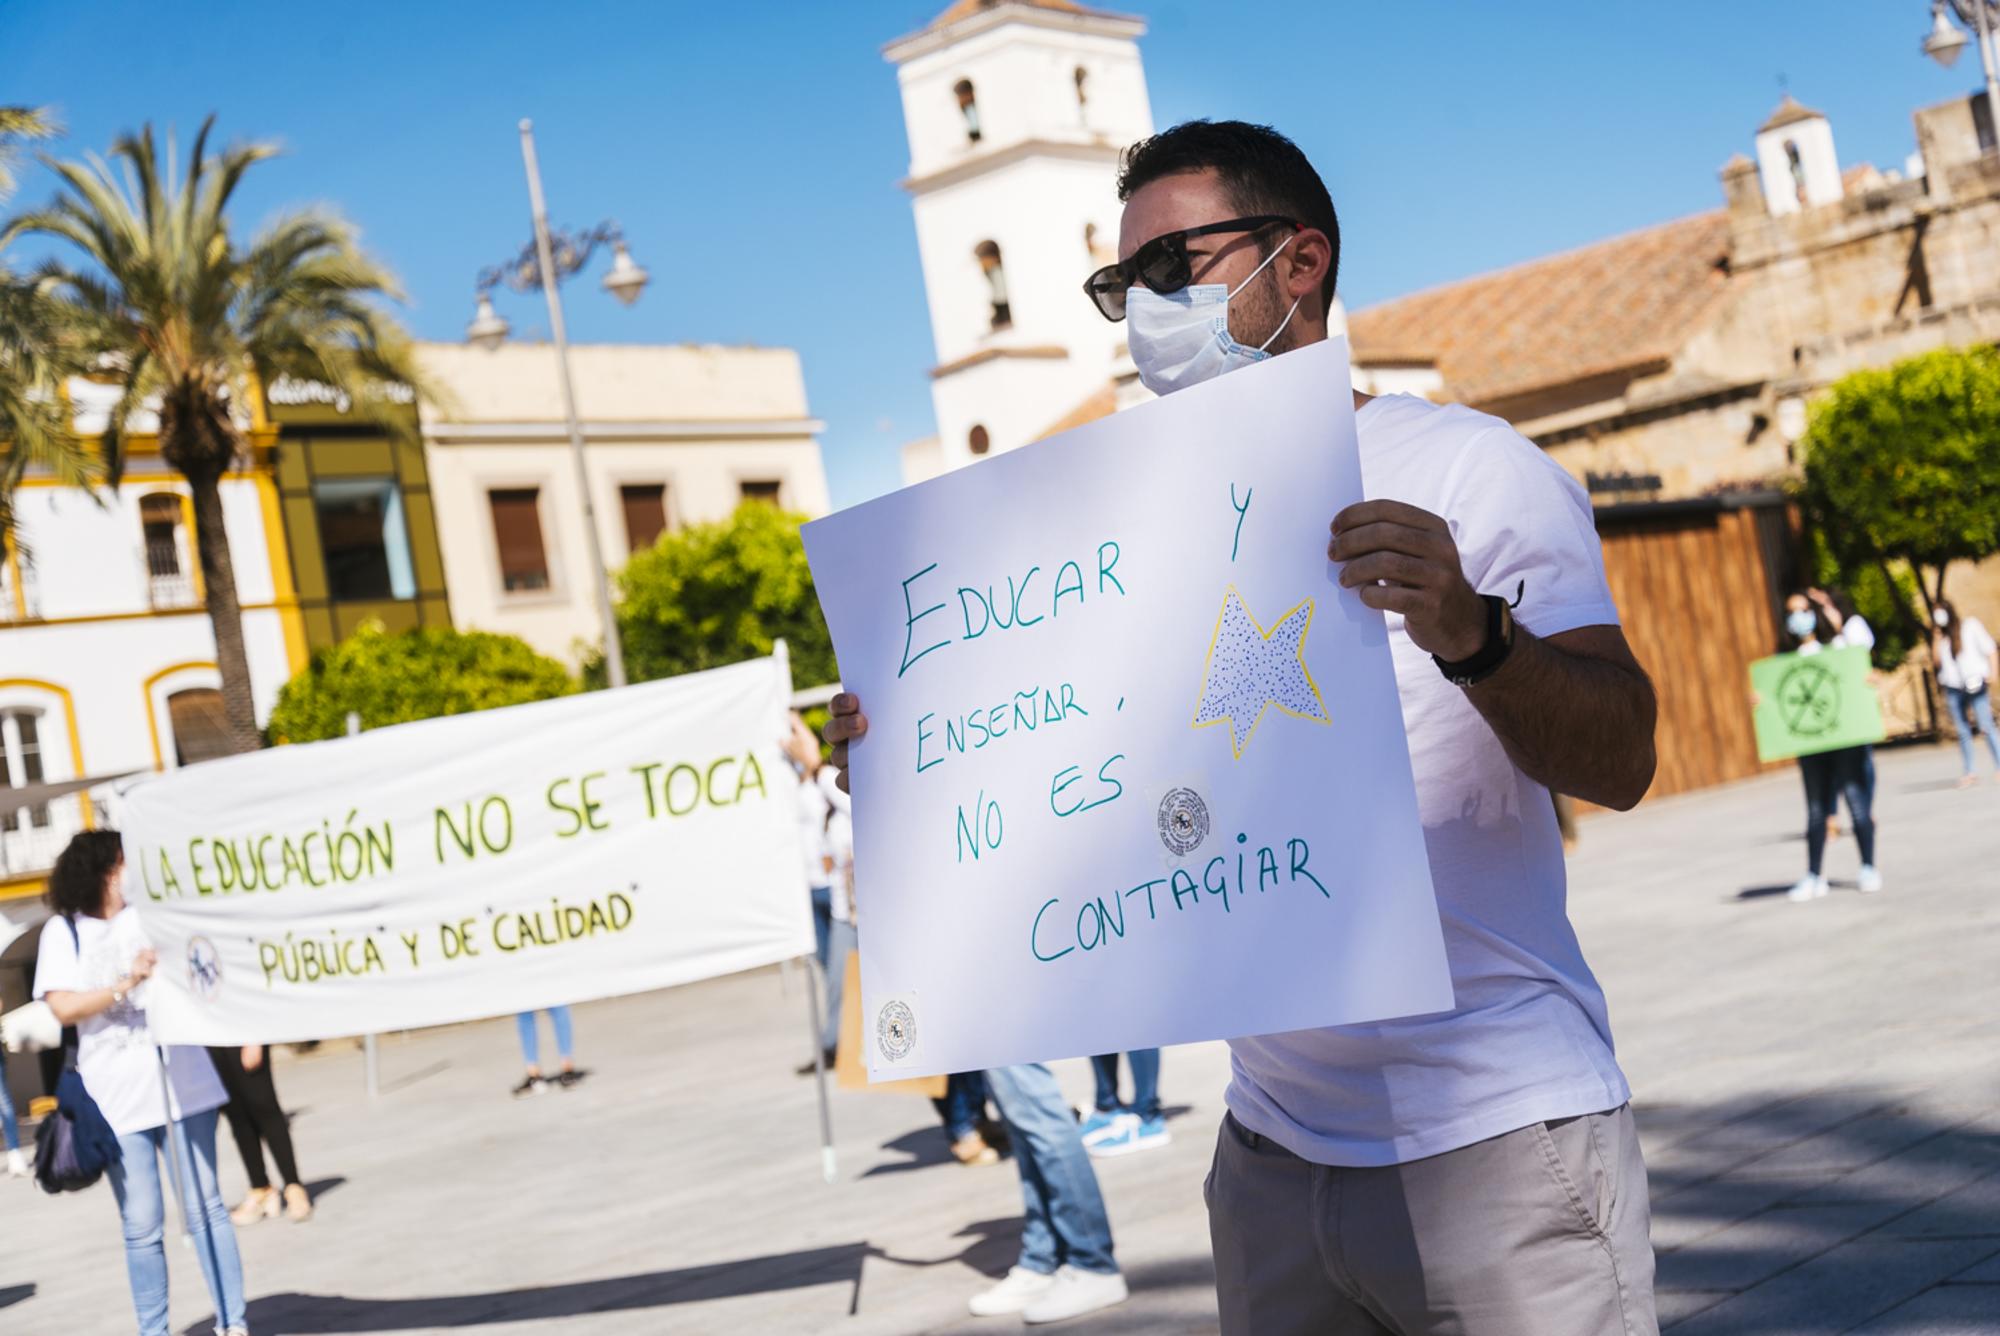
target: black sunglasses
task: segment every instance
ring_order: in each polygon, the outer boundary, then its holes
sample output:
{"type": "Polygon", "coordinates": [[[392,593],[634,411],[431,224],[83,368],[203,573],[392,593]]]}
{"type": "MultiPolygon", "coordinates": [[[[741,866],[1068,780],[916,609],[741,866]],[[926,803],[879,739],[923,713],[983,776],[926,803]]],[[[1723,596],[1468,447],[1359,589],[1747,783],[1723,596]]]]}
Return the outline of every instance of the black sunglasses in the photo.
{"type": "Polygon", "coordinates": [[[1085,293],[1105,318],[1114,323],[1125,319],[1128,288],[1136,284],[1158,294],[1178,292],[1191,282],[1192,266],[1187,251],[1188,239],[1204,235],[1255,232],[1278,224],[1298,231],[1303,225],[1283,216],[1259,215],[1229,220],[1163,234],[1142,244],[1130,258],[1098,269],[1083,283],[1085,293]]]}

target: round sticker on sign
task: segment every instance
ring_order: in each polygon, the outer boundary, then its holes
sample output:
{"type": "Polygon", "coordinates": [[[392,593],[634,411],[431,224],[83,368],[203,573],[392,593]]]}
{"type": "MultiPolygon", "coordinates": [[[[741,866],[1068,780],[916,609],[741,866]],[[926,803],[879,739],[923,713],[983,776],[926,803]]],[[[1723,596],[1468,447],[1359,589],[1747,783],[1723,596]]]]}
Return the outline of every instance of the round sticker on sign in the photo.
{"type": "Polygon", "coordinates": [[[1207,805],[1199,794],[1187,787],[1177,787],[1168,791],[1161,800],[1157,812],[1157,826],[1163,845],[1174,854],[1184,856],[1200,846],[1210,832],[1211,820],[1207,805]]]}
{"type": "Polygon", "coordinates": [[[895,1063],[909,1057],[917,1045],[914,1012],[903,999],[893,999],[883,1006],[878,1016],[876,1031],[878,1047],[885,1061],[895,1063]]]}
{"type": "Polygon", "coordinates": [[[204,1002],[213,1001],[221,989],[222,969],[218,951],[212,941],[204,936],[195,936],[189,940],[187,955],[189,989],[204,1002]]]}

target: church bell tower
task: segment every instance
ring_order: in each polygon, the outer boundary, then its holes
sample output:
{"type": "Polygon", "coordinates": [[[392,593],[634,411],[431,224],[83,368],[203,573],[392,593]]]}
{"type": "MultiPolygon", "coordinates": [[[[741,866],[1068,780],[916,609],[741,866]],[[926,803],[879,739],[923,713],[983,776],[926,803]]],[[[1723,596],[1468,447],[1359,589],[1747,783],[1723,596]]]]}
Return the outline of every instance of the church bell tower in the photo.
{"type": "Polygon", "coordinates": [[[925,28],[888,44],[884,54],[897,68],[912,161],[903,187],[911,193],[936,355],[931,375],[938,434],[935,452],[920,462],[906,456],[906,473],[934,474],[1037,439],[1093,394],[1106,392],[1125,347],[1125,326],[1104,321],[1081,291],[1087,273],[1116,258],[1119,211],[1114,182],[1120,153],[1154,128],[1137,43],[1144,21],[1059,0],[958,0],[925,28]]]}

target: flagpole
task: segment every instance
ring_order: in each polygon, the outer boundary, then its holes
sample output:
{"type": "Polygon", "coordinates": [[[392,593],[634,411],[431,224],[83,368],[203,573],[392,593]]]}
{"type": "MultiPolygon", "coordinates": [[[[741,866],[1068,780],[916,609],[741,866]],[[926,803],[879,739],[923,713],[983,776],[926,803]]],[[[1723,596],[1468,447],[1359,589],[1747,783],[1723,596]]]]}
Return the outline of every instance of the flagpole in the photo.
{"type": "MultiPolygon", "coordinates": [[[[808,957],[805,972],[808,1009],[821,1141],[823,1179],[830,1184],[837,1178],[837,1155],[833,1140],[824,1046],[824,1024],[820,1002],[826,988],[826,976],[816,957],[808,957]]],[[[792,679],[788,643],[782,638],[775,638],[771,655],[776,659],[785,683],[788,707],[795,684],[792,679]]],[[[814,782],[809,777],[801,783],[814,782]]]]}

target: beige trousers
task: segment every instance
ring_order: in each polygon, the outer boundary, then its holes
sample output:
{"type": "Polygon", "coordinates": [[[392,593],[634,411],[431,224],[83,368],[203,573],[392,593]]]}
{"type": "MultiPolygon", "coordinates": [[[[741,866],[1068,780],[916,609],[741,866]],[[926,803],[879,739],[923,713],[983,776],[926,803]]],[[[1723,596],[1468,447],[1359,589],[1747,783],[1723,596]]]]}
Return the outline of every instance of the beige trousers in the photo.
{"type": "Polygon", "coordinates": [[[1647,1179],[1631,1112],[1628,1105],[1609,1112],[1537,1124],[1437,1156],[1381,1168],[1341,1168],[1311,1164],[1225,1117],[1206,1187],[1223,1336],[1657,1336],[1647,1179]]]}

